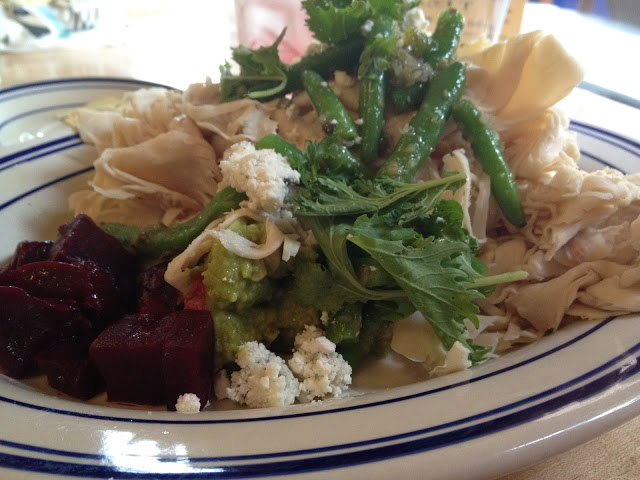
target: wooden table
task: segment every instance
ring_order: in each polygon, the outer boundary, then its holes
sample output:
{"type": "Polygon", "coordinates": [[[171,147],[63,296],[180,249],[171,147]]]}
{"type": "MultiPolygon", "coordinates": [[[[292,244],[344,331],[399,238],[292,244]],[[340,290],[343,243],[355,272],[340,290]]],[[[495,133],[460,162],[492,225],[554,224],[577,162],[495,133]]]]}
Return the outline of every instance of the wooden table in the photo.
{"type": "MultiPolygon", "coordinates": [[[[201,81],[209,74],[215,81],[218,75],[217,68],[228,56],[228,47],[233,31],[224,20],[225,12],[218,19],[221,38],[196,52],[192,45],[173,42],[170,48],[166,48],[166,42],[156,42],[154,38],[143,38],[124,44],[116,42],[111,46],[99,48],[84,48],[80,45],[71,49],[63,49],[14,53],[0,52],[0,87],[47,79],[83,76],[104,76],[133,77],[165,84],[184,89],[190,82],[201,81]]],[[[519,472],[503,476],[499,480],[575,480],[640,479],[640,418],[636,418],[610,432],[604,434],[588,443],[566,452],[549,452],[548,458],[519,472]]],[[[640,121],[640,111],[635,110],[638,119],[628,127],[636,131],[640,121]]],[[[582,109],[584,104],[580,98],[569,108],[582,109]]]]}

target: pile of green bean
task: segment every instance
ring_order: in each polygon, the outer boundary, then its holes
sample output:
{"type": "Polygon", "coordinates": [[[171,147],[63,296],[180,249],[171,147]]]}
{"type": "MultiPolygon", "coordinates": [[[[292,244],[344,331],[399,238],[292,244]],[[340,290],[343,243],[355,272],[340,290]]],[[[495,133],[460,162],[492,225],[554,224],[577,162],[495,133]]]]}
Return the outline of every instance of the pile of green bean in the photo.
{"type": "MultiPolygon", "coordinates": [[[[330,171],[356,179],[373,175],[370,169],[364,168],[378,159],[388,98],[397,112],[419,104],[417,112],[410,122],[407,131],[401,136],[394,149],[376,173],[377,177],[388,176],[403,182],[411,182],[417,171],[433,152],[444,131],[445,124],[451,116],[471,144],[476,158],[490,177],[492,192],[507,221],[518,227],[524,227],[526,221],[514,178],[508,168],[498,136],[482,119],[480,114],[471,102],[462,98],[466,81],[466,66],[456,59],[456,53],[464,24],[464,17],[455,8],[440,12],[434,34],[416,42],[424,52],[423,60],[434,72],[429,82],[419,82],[409,85],[389,85],[389,62],[377,62],[365,57],[367,46],[389,34],[390,18],[379,19],[366,38],[363,52],[360,57],[359,127],[319,72],[305,68],[300,75],[302,85],[313,103],[327,136],[321,143],[324,159],[330,171]],[[359,151],[359,161],[350,151],[359,151]]],[[[296,162],[303,162],[304,154],[291,145],[274,135],[257,142],[257,148],[272,148],[296,162]]],[[[319,56],[314,56],[316,64],[324,65],[319,56]]]]}

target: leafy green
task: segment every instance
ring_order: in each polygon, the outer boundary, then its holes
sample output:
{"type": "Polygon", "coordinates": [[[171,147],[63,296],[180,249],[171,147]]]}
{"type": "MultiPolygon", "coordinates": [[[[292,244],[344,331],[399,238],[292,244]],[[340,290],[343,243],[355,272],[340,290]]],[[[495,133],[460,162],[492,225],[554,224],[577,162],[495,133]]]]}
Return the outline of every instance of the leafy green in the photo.
{"type": "Polygon", "coordinates": [[[421,217],[434,208],[443,192],[448,189],[454,190],[460,187],[466,180],[464,174],[458,173],[445,175],[441,178],[417,183],[404,183],[385,177],[374,180],[356,180],[350,185],[344,181],[317,174],[314,176],[310,174],[304,175],[308,182],[307,189],[291,200],[298,206],[296,214],[303,217],[345,215],[359,215],[365,213],[379,212],[389,224],[403,225],[421,217]]]}
{"type": "Polygon", "coordinates": [[[286,67],[280,59],[278,51],[278,47],[286,32],[286,27],[272,45],[255,49],[251,49],[245,46],[239,46],[232,49],[232,58],[240,67],[240,75],[234,75],[231,71],[231,66],[228,62],[220,67],[221,77],[221,93],[223,99],[230,99],[247,97],[257,99],[274,96],[283,91],[287,82],[287,76],[286,67]]]}
{"type": "Polygon", "coordinates": [[[306,23],[316,39],[322,42],[330,44],[338,44],[356,35],[360,35],[360,31],[363,25],[372,15],[372,9],[368,1],[362,0],[345,1],[341,0],[304,0],[302,4],[308,15],[306,23]]]}
{"type": "Polygon", "coordinates": [[[455,342],[459,341],[471,350],[470,359],[477,362],[482,359],[486,351],[470,343],[464,336],[466,330],[464,318],[477,321],[478,308],[474,302],[484,296],[479,292],[465,287],[465,282],[470,282],[480,276],[468,259],[471,253],[467,243],[429,237],[416,236],[416,240],[408,245],[399,240],[388,240],[390,227],[383,222],[361,216],[354,226],[349,240],[370,254],[396,281],[411,302],[427,319],[447,349],[450,349],[455,342]]]}

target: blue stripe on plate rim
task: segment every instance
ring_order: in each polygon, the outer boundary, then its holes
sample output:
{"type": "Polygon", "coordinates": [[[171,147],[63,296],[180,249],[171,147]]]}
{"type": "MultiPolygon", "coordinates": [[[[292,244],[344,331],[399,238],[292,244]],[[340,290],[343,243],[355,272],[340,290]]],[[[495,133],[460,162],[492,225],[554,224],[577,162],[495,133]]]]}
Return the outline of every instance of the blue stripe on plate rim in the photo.
{"type": "MultiPolygon", "coordinates": [[[[173,469],[151,471],[142,469],[136,470],[130,467],[125,470],[116,465],[96,465],[30,457],[0,452],[0,466],[25,471],[51,473],[62,475],[101,478],[116,477],[126,479],[144,479],[161,477],[166,479],[244,478],[306,473],[366,464],[424,452],[457,444],[504,430],[532,421],[547,413],[560,409],[568,404],[588,398],[638,374],[640,370],[640,357],[636,356],[622,368],[612,370],[591,382],[532,407],[456,430],[442,433],[437,435],[369,449],[287,460],[249,464],[201,466],[194,468],[193,462],[198,460],[210,462],[218,459],[182,457],[160,459],[152,457],[159,465],[167,464],[189,465],[188,470],[177,472],[173,469]]],[[[627,361],[630,354],[638,354],[639,343],[622,354],[627,361]]],[[[3,446],[20,450],[21,444],[3,442],[3,446]]],[[[94,459],[109,462],[110,456],[95,455],[94,459]]],[[[40,453],[59,455],[60,451],[48,450],[40,453]]],[[[146,457],[133,457],[141,460],[146,457]]]]}
{"type": "MultiPolygon", "coordinates": [[[[386,450],[391,449],[385,458],[413,453],[441,447],[453,443],[457,443],[488,433],[487,426],[492,431],[499,430],[512,427],[516,425],[539,417],[549,412],[549,408],[556,409],[566,404],[563,399],[567,401],[573,401],[591,396],[637,373],[638,369],[636,357],[636,365],[628,366],[621,369],[616,369],[591,382],[587,385],[583,385],[571,391],[537,404],[534,406],[505,415],[497,419],[493,419],[483,423],[465,427],[461,429],[409,442],[394,446],[376,447],[375,452],[371,455],[365,455],[359,460],[355,460],[353,452],[349,453],[349,457],[348,464],[352,465],[379,460],[382,453],[381,449],[386,450]],[[456,432],[468,432],[461,435],[463,438],[459,435],[455,435],[456,432]],[[508,418],[514,421],[506,422],[503,420],[508,418]],[[410,444],[415,444],[410,448],[406,448],[410,444]],[[453,435],[452,439],[446,440],[445,439],[453,435]],[[400,447],[400,451],[396,451],[396,447],[400,447]],[[436,438],[442,439],[435,442],[436,438]],[[474,433],[477,429],[478,433],[474,433]]],[[[622,148],[626,146],[638,148],[638,144],[623,137],[617,136],[605,131],[583,124],[578,124],[578,128],[583,127],[584,133],[596,137],[600,134],[605,136],[599,139],[605,141],[610,144],[622,148]],[[611,141],[611,137],[614,137],[623,144],[611,141]]],[[[253,472],[259,476],[270,475],[274,467],[279,464],[279,467],[275,469],[284,474],[281,461],[276,464],[269,464],[266,471],[259,472],[264,465],[250,466],[245,466],[242,471],[237,471],[237,467],[228,467],[232,470],[225,470],[225,479],[231,474],[232,477],[236,476],[233,472],[238,472],[241,476],[252,475],[254,474],[249,472],[256,468],[259,471],[253,472]]],[[[30,471],[42,471],[30,461],[41,462],[49,462],[48,460],[30,459],[26,457],[8,454],[1,454],[0,457],[5,460],[0,461],[0,465],[5,465],[11,468],[15,468],[12,466],[15,462],[27,466],[23,462],[32,465],[33,469],[29,468],[30,471]]],[[[514,405],[504,406],[494,411],[486,412],[467,419],[461,419],[449,425],[433,427],[427,430],[434,431],[440,429],[449,427],[495,414],[518,406],[514,405]]],[[[580,382],[597,374],[617,360],[613,359],[588,373],[569,382],[562,387],[562,389],[580,382]]],[[[568,345],[608,324],[607,320],[582,335],[551,351],[546,352],[535,358],[537,359],[547,355],[560,348],[564,348],[568,345]]],[[[32,191],[40,190],[71,177],[90,170],[90,168],[75,172],[48,183],[32,191]]],[[[517,402],[519,404],[525,404],[552,394],[557,391],[559,387],[555,387],[552,391],[545,392],[517,402]]],[[[394,399],[387,401],[355,407],[356,408],[362,408],[375,405],[376,404],[389,403],[417,396],[421,396],[435,392],[434,391],[424,392],[399,399],[394,399]]],[[[57,472],[59,467],[65,467],[65,474],[74,475],[73,470],[73,464],[66,464],[63,462],[52,462],[58,466],[55,466],[57,472]],[[71,466],[71,470],[67,471],[67,466],[71,466]]],[[[79,455],[85,455],[75,452],[66,452],[50,450],[46,453],[72,456],[79,455]]],[[[372,441],[359,442],[364,445],[390,441],[390,437],[385,439],[376,439],[372,441]]],[[[338,460],[342,454],[338,454],[330,462],[331,468],[343,463],[338,460]]],[[[99,418],[132,422],[131,418],[108,417],[96,416],[99,418]]],[[[309,452],[306,451],[302,452],[290,452],[274,454],[278,456],[308,454],[309,452]]],[[[34,405],[26,404],[22,402],[16,402],[26,407],[35,408],[51,411],[51,409],[34,405]]],[[[636,353],[640,345],[637,345],[623,354],[624,358],[628,358],[628,354],[636,353]]],[[[308,471],[305,467],[298,465],[294,470],[288,473],[297,473],[308,471]]],[[[518,367],[518,364],[490,374],[491,376],[518,367]]],[[[146,478],[147,473],[143,472],[132,472],[136,478],[146,478]]],[[[391,439],[404,438],[408,436],[416,436],[415,432],[395,436],[391,439]]],[[[55,410],[54,413],[59,413],[71,415],[82,415],[77,412],[70,412],[55,410]]],[[[116,468],[105,467],[110,475],[114,472],[119,472],[120,477],[122,473],[116,468]]],[[[180,421],[179,423],[218,423],[210,421],[192,421],[188,422],[180,421]]],[[[22,448],[17,444],[7,444],[7,442],[0,442],[0,445],[11,446],[14,448],[22,448]]],[[[271,420],[273,417],[264,417],[266,418],[248,419],[245,421],[271,420]]],[[[211,461],[214,460],[210,458],[194,459],[193,458],[188,461],[211,461]]],[[[334,449],[337,447],[326,447],[322,449],[314,449],[314,451],[325,451],[334,449]]],[[[23,446],[23,448],[30,450],[34,449],[38,451],[39,447],[23,446]]],[[[2,396],[1,401],[15,402],[2,396]]],[[[626,148],[626,150],[632,153],[637,154],[632,148],[626,148]]],[[[323,463],[327,461],[329,457],[320,457],[323,463]]],[[[199,476],[205,472],[200,471],[193,474],[199,476]]],[[[52,471],[49,464],[44,471],[52,471]]],[[[314,467],[308,467],[314,470],[318,470],[318,464],[314,467]]],[[[332,413],[337,410],[329,411],[315,413],[332,413]]],[[[297,465],[301,462],[299,460],[294,462],[289,462],[297,465]]],[[[471,380],[477,381],[488,376],[486,376],[471,380]]],[[[87,475],[89,472],[83,470],[82,475],[87,475]]],[[[172,423],[174,422],[156,421],[159,423],[172,423]]],[[[166,459],[169,461],[179,461],[179,459],[166,459]]],[[[444,388],[453,388],[457,385],[452,385],[444,388]]],[[[342,446],[339,448],[349,448],[354,446],[352,445],[346,447],[342,446]]],[[[19,197],[21,198],[29,194],[30,193],[26,193],[19,197]]],[[[8,203],[13,203],[19,199],[17,198],[8,203]]],[[[8,205],[5,203],[0,209],[4,208],[8,205]]],[[[363,454],[367,452],[373,452],[373,450],[366,450],[363,454]]],[[[307,459],[313,463],[316,459],[307,459]]],[[[260,458],[259,456],[249,458],[260,458]]],[[[171,478],[165,475],[164,478],[171,478]]],[[[419,433],[424,435],[424,431],[419,433]]],[[[531,359],[526,362],[530,363],[531,359]]],[[[233,457],[236,459],[241,457],[233,457]]],[[[352,409],[348,407],[345,409],[352,409]]]]}
{"type": "Polygon", "coordinates": [[[46,107],[43,107],[30,110],[26,110],[12,117],[7,117],[4,121],[0,122],[0,130],[6,127],[15,121],[34,115],[52,111],[56,111],[58,112],[78,108],[86,104],[84,102],[75,102],[71,103],[50,105],[46,107]]]}
{"type": "Polygon", "coordinates": [[[131,79],[112,77],[79,77],[75,78],[57,79],[21,84],[0,89],[0,104],[6,101],[17,99],[23,96],[41,94],[73,89],[78,86],[85,89],[107,89],[130,90],[134,87],[157,87],[174,89],[166,85],[153,82],[136,79],[131,79]]]}

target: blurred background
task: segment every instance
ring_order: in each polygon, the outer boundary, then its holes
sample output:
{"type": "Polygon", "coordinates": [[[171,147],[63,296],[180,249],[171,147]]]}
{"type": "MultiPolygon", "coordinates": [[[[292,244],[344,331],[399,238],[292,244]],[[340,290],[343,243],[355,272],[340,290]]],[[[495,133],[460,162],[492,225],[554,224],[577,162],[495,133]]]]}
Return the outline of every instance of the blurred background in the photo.
{"type": "MultiPolygon", "coordinates": [[[[272,42],[286,25],[288,29],[280,50],[282,58],[288,62],[300,55],[312,38],[305,27],[299,0],[0,0],[0,87],[40,79],[92,75],[133,77],[181,88],[209,77],[215,81],[219,78],[218,66],[230,57],[230,47],[239,43],[254,47],[272,42]]],[[[607,95],[640,106],[640,82],[636,81],[634,53],[640,51],[640,0],[494,0],[424,0],[422,6],[427,16],[433,19],[438,11],[451,5],[463,11],[468,20],[465,30],[466,41],[482,33],[496,41],[519,33],[541,29],[554,34],[584,66],[587,72],[584,87],[603,90],[607,95]]]]}

